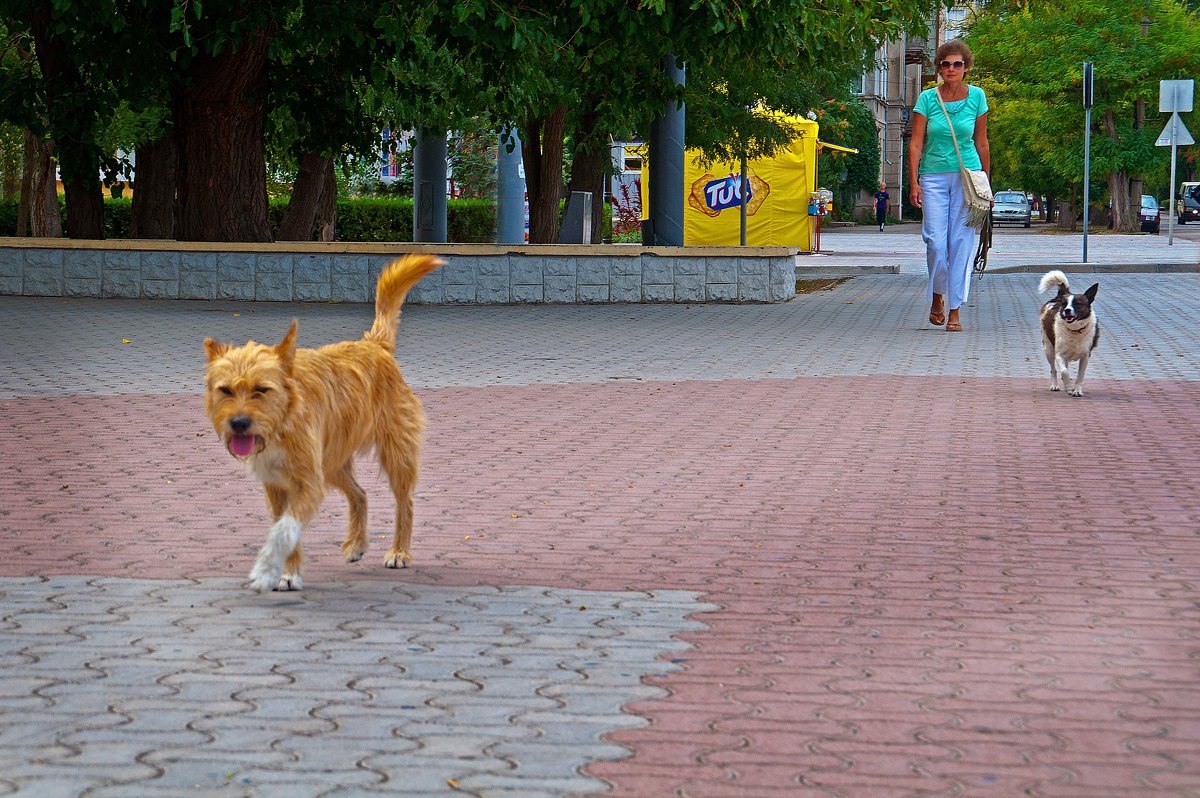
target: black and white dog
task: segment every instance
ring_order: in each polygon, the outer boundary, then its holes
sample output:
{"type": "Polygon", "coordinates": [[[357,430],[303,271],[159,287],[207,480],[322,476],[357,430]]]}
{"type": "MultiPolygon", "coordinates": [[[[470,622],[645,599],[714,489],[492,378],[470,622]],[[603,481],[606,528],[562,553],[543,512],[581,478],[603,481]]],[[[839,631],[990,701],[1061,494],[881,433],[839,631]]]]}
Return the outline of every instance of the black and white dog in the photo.
{"type": "Polygon", "coordinates": [[[1100,325],[1092,307],[1098,291],[1098,284],[1094,284],[1083,293],[1072,295],[1066,275],[1062,271],[1054,270],[1044,275],[1039,284],[1039,293],[1043,293],[1057,286],[1057,295],[1041,307],[1040,318],[1044,349],[1051,373],[1051,391],[1058,391],[1065,387],[1069,396],[1082,397],[1084,376],[1091,353],[1100,341],[1100,325]],[[1069,379],[1068,365],[1073,361],[1078,361],[1078,371],[1073,383],[1069,379]]]}

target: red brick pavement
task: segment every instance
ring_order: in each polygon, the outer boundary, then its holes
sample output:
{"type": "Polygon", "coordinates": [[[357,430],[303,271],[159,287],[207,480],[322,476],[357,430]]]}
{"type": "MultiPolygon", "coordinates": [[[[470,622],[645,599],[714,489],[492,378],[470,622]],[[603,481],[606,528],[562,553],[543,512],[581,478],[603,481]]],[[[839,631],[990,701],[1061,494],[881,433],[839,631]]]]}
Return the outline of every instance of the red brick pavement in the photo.
{"type": "MultiPolygon", "coordinates": [[[[1200,698],[1197,693],[1200,496],[1200,383],[1094,381],[1084,401],[1047,392],[1044,380],[865,377],[422,390],[431,421],[417,506],[416,569],[399,573],[382,568],[382,544],[354,567],[339,562],[345,503],[334,497],[307,538],[309,587],[323,578],[372,578],[453,584],[532,584],[593,589],[694,588],[723,609],[700,617],[712,628],[690,636],[683,670],[654,679],[671,695],[628,707],[651,720],[650,726],[609,735],[635,752],[630,759],[592,764],[588,772],[613,782],[617,796],[966,795],[1142,796],[1155,790],[1200,795],[1200,698]]],[[[0,509],[0,575],[77,573],[167,578],[243,575],[262,540],[266,517],[259,489],[218,446],[193,395],[0,400],[0,480],[7,500],[0,509]]],[[[372,500],[372,530],[387,530],[392,506],[373,465],[360,474],[372,500]]]]}

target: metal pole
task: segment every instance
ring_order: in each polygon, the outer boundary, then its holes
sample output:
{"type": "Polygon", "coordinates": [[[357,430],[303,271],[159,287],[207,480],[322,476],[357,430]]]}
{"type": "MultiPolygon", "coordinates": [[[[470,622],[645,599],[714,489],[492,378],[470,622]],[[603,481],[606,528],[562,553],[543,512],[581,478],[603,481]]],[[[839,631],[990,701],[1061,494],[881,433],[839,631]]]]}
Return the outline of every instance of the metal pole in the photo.
{"type": "Polygon", "coordinates": [[[417,133],[414,155],[414,187],[413,242],[447,243],[447,139],[445,133],[421,128],[417,133]]]}
{"type": "Polygon", "coordinates": [[[1087,108],[1085,112],[1085,138],[1084,176],[1083,237],[1082,262],[1087,263],[1087,250],[1089,219],[1090,189],[1090,131],[1091,109],[1087,108]]]}
{"type": "Polygon", "coordinates": [[[1083,62],[1082,69],[1083,99],[1083,105],[1085,109],[1085,138],[1084,170],[1083,241],[1082,262],[1087,264],[1087,246],[1090,210],[1090,145],[1091,111],[1093,103],[1093,66],[1091,62],[1083,62]]]}
{"type": "Polygon", "coordinates": [[[1170,178],[1170,189],[1171,195],[1168,217],[1169,215],[1168,230],[1168,246],[1173,246],[1173,238],[1175,193],[1177,142],[1178,138],[1177,133],[1177,125],[1179,118],[1178,113],[1172,113],[1171,122],[1171,155],[1170,178]]]}
{"type": "MultiPolygon", "coordinates": [[[[683,216],[684,198],[685,136],[685,105],[672,100],[664,104],[661,115],[652,122],[650,127],[649,158],[652,177],[649,188],[650,200],[649,210],[654,241],[643,244],[663,246],[684,246],[683,216]]],[[[685,69],[673,54],[668,54],[663,61],[663,67],[672,83],[682,86],[685,82],[685,69]]]]}
{"type": "Polygon", "coordinates": [[[740,198],[740,245],[745,247],[747,243],[747,206],[749,193],[748,170],[746,157],[743,151],[740,164],[740,182],[739,186],[740,198]]]}
{"type": "Polygon", "coordinates": [[[524,244],[524,221],[525,181],[522,172],[522,154],[521,143],[517,129],[511,126],[506,128],[499,134],[499,149],[497,159],[497,242],[507,244],[524,244]],[[514,144],[512,151],[508,151],[508,144],[514,144]]]}

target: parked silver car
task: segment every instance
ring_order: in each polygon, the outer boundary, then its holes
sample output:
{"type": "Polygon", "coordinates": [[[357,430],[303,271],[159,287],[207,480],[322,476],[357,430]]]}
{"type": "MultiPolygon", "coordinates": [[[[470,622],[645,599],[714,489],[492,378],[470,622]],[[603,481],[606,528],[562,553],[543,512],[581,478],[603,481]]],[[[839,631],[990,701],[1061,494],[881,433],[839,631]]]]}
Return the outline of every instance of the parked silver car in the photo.
{"type": "Polygon", "coordinates": [[[994,199],[994,203],[991,214],[993,225],[1004,223],[1018,223],[1029,229],[1031,223],[1031,208],[1029,200],[1023,192],[1010,190],[996,192],[994,199]]]}

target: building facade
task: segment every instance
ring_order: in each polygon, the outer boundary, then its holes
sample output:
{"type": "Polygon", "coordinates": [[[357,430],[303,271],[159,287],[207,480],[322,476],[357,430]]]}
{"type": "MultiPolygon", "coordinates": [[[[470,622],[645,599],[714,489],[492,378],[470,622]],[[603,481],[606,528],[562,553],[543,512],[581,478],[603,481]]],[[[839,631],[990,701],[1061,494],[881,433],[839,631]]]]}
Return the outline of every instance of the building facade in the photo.
{"type": "MultiPolygon", "coordinates": [[[[947,9],[939,9],[935,19],[931,20],[929,38],[905,36],[885,43],[876,53],[875,66],[862,74],[859,94],[874,116],[879,137],[881,161],[880,180],[886,183],[891,197],[891,216],[899,220],[905,219],[908,190],[907,148],[912,131],[912,110],[922,89],[936,81],[937,74],[932,60],[937,48],[942,42],[963,36],[971,5],[962,5],[947,9]]],[[[856,204],[855,214],[861,218],[873,218],[873,197],[864,191],[856,204]]]]}

